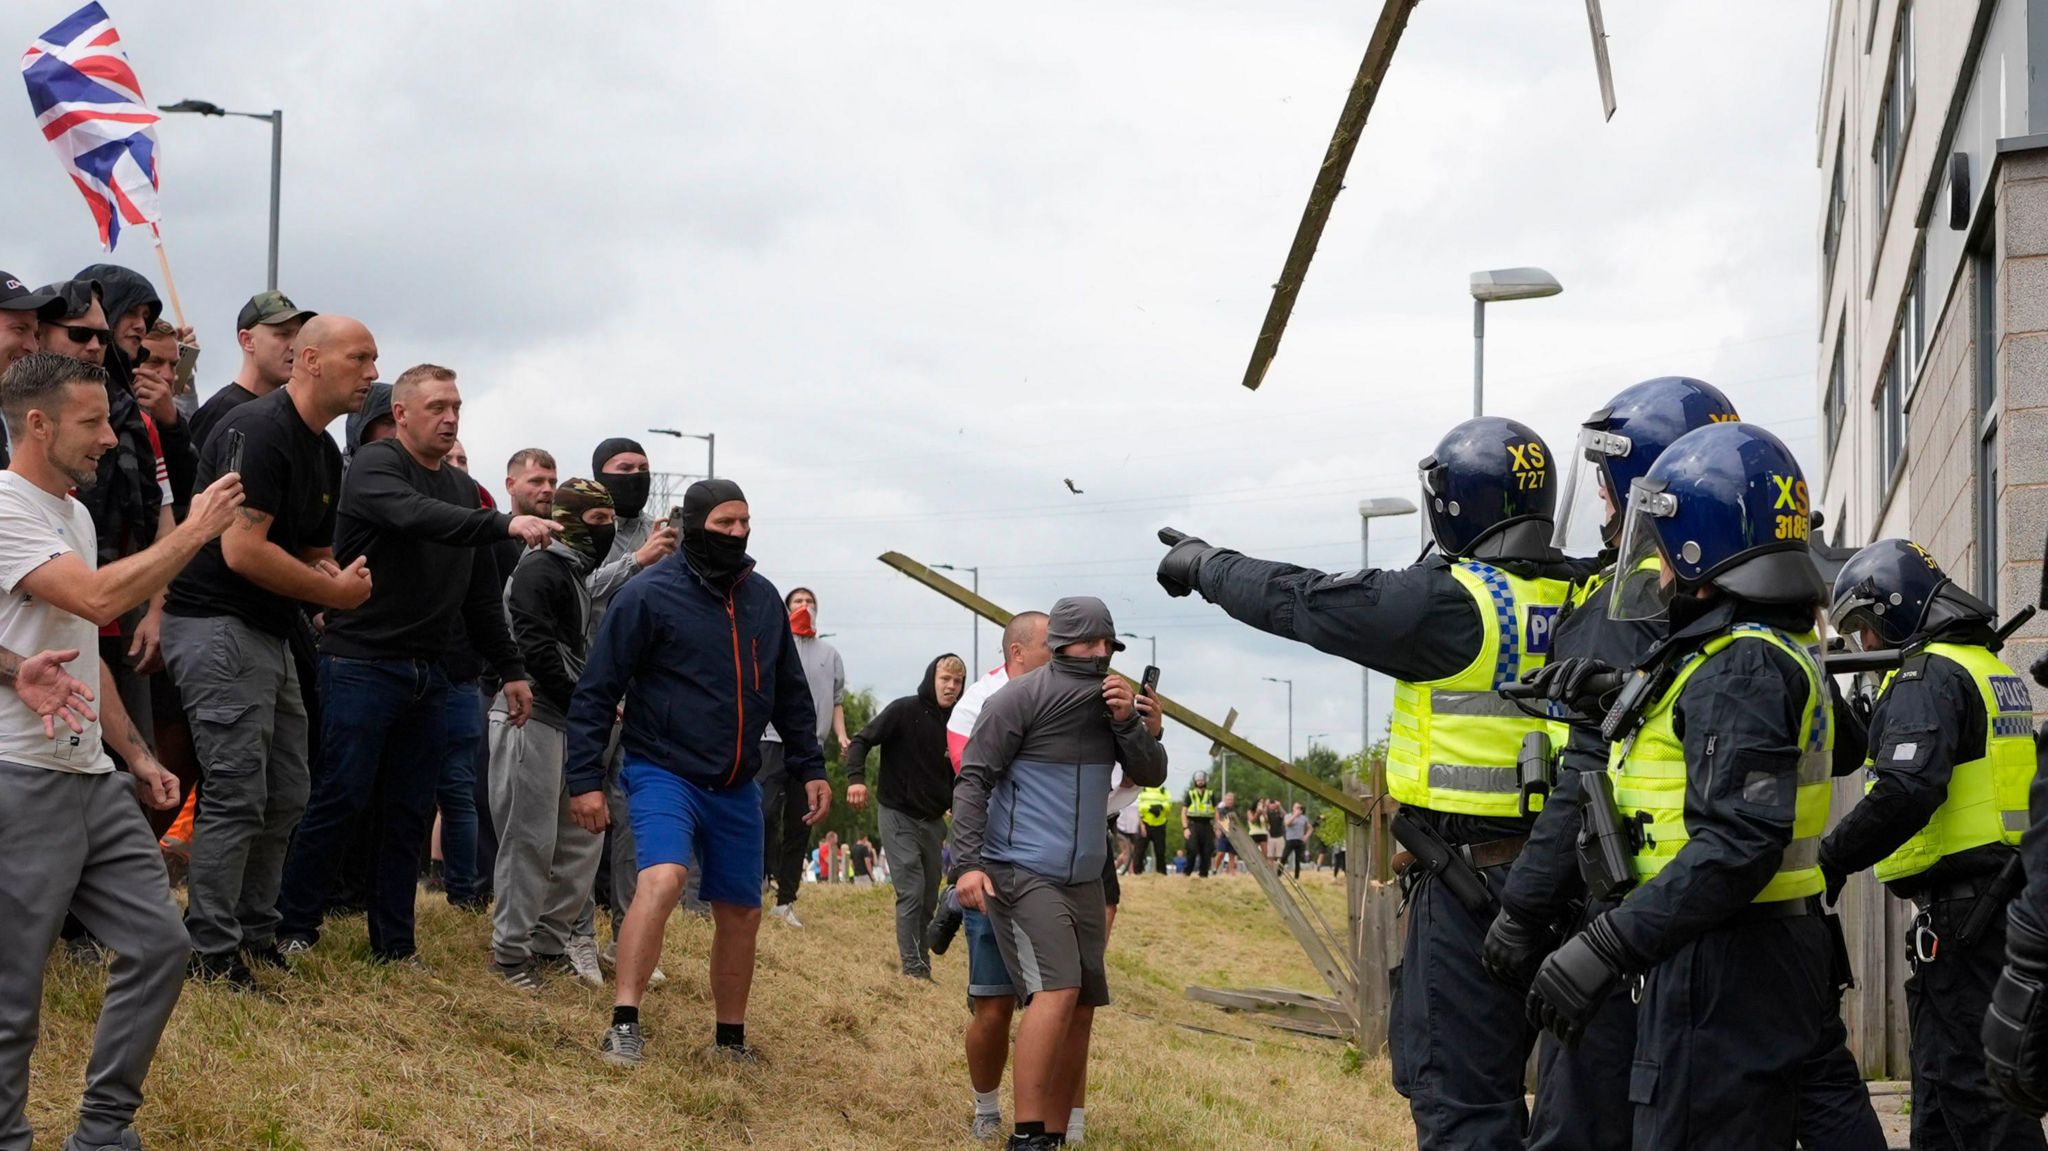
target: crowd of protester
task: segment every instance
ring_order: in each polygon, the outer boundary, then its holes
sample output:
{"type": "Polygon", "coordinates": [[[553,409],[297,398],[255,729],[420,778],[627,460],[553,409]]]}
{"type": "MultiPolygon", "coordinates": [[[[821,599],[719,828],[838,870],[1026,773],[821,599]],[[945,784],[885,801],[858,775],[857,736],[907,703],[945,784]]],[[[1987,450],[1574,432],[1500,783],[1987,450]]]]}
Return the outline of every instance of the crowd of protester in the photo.
{"type": "MultiPolygon", "coordinates": [[[[1117,834],[1117,811],[1143,809],[1140,844],[1165,869],[1165,768],[1156,703],[1107,671],[1115,627],[1099,600],[1075,599],[1020,616],[1005,633],[1006,665],[977,683],[955,654],[934,657],[919,685],[848,735],[844,661],[818,634],[819,597],[807,587],[780,594],[748,557],[752,510],[735,482],[704,480],[664,513],[649,507],[653,477],[642,445],[620,436],[596,445],[587,477],[566,477],[548,450],[524,447],[507,460],[501,496],[474,477],[459,439],[463,384],[454,369],[419,363],[382,382],[376,337],[364,323],[262,291],[239,310],[234,378],[201,400],[194,333],[169,324],[147,278],[112,264],[36,289],[0,272],[0,682],[0,806],[22,830],[0,839],[0,861],[19,890],[24,935],[108,964],[108,993],[73,1151],[132,1146],[131,1122],[158,1037],[188,980],[244,991],[287,980],[336,914],[363,912],[373,962],[419,965],[416,914],[422,877],[454,907],[488,917],[491,967],[507,988],[533,994],[560,977],[615,991],[599,1054],[629,1067],[645,1057],[639,1007],[659,970],[664,924],[679,906],[710,917],[714,1054],[751,1063],[744,1029],[762,913],[793,929],[803,879],[893,884],[900,969],[923,981],[966,915],[974,1012],[966,1040],[978,1135],[992,1135],[1015,1004],[1031,1005],[1016,1038],[1018,1136],[1080,1142],[1090,1016],[1108,998],[1103,954],[1131,844],[1117,834]],[[879,839],[825,833],[827,741],[837,742],[854,810],[876,798],[879,839]]],[[[27,1072],[47,947],[26,947],[0,962],[0,1146],[26,1145],[27,1072]]],[[[1200,875],[1236,809],[1201,777],[1179,802],[1200,875]]],[[[1288,850],[1300,864],[1295,821],[1283,820],[1288,850]]]]}

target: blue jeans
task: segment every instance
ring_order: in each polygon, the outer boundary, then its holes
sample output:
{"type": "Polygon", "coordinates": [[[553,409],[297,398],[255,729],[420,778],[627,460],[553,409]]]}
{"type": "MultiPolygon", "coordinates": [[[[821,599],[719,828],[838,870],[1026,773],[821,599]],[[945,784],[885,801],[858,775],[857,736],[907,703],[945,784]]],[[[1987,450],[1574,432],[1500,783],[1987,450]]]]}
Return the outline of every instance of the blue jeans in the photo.
{"type": "Polygon", "coordinates": [[[479,897],[481,880],[478,869],[478,811],[475,799],[476,765],[479,749],[484,746],[485,726],[481,694],[475,680],[451,684],[447,696],[445,728],[447,743],[436,791],[436,802],[440,812],[444,888],[451,904],[469,904],[479,897]]]}
{"type": "Polygon", "coordinates": [[[375,838],[367,925],[371,950],[381,960],[401,959],[414,953],[415,891],[418,868],[431,832],[436,784],[447,755],[448,681],[439,663],[411,659],[361,660],[322,655],[319,662],[323,770],[287,856],[280,896],[279,936],[317,940],[326,902],[357,819],[365,816],[375,838]]]}

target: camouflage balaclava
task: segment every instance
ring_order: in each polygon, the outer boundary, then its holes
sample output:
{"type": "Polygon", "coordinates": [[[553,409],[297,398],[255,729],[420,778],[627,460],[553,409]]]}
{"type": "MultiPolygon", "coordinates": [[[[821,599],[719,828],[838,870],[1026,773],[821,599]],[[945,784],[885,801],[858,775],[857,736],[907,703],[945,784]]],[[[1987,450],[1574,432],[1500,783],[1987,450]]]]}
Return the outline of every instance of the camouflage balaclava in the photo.
{"type": "Polygon", "coordinates": [[[594,508],[610,508],[614,506],[611,494],[603,485],[584,478],[572,478],[559,485],[555,492],[552,517],[562,528],[557,540],[592,565],[599,563],[609,554],[616,532],[616,524],[596,526],[585,523],[582,517],[585,512],[594,508]]]}

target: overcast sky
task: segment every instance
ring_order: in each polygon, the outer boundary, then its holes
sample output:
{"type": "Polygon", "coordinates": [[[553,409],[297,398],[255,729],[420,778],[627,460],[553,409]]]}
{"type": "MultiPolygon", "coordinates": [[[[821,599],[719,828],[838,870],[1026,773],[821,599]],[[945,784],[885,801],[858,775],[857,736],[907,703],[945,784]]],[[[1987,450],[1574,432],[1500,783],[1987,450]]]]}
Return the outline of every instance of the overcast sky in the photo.
{"type": "MultiPolygon", "coordinates": [[[[651,425],[718,434],[718,469],[749,492],[761,571],[781,587],[812,585],[854,686],[905,695],[933,654],[970,648],[968,615],[875,561],[884,550],[981,568],[982,592],[1010,609],[1043,608],[1061,594],[1099,594],[1125,629],[1158,636],[1163,692],[1284,752],[1287,692],[1262,676],[1294,679],[1294,743],[1360,744],[1357,667],[1233,623],[1201,600],[1169,600],[1152,580],[1165,523],[1249,553],[1340,571],[1359,566],[1359,498],[1416,495],[1414,464],[1470,408],[1470,271],[1536,263],[1567,285],[1563,296],[1489,309],[1488,411],[1528,421],[1564,455],[1579,420],[1625,384],[1671,372],[1708,378],[1810,459],[1815,437],[1816,100],[1826,6],[1765,0],[1606,0],[1620,112],[1602,123],[1583,6],[1576,0],[1430,0],[1405,34],[1275,364],[1259,393],[1238,386],[1259,322],[1378,5],[1302,0],[1207,0],[996,6],[929,3],[318,5],[107,2],[149,98],[287,110],[281,287],[303,306],[358,316],[378,335],[384,379],[427,359],[460,372],[473,470],[495,489],[514,448],[548,447],[575,476],[605,435],[640,434],[660,470],[702,472],[703,444],[643,435],[651,425]]],[[[202,396],[233,377],[235,309],[263,283],[269,138],[265,124],[174,115],[159,126],[165,236],[186,310],[203,341],[202,396]]],[[[0,125],[0,268],[41,283],[100,259],[90,218],[17,98],[0,125]]],[[[73,8],[69,0],[19,0],[0,10],[0,43],[22,46],[73,8]]],[[[1412,561],[1419,527],[1413,516],[1376,525],[1374,565],[1412,561]]],[[[1176,784],[1206,762],[1206,740],[1170,733],[1176,784]]],[[[112,258],[161,280],[141,229],[112,258]]],[[[1375,676],[1373,729],[1383,726],[1391,684],[1375,676]]],[[[983,627],[981,663],[996,663],[996,630],[983,627]]]]}

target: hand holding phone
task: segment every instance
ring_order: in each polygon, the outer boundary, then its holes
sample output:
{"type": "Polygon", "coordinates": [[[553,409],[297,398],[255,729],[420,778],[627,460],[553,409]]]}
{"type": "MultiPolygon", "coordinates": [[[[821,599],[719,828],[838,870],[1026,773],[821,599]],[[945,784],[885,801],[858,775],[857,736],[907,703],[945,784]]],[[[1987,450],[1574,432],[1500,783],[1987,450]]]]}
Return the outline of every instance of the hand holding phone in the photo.
{"type": "Polygon", "coordinates": [[[225,431],[226,441],[226,451],[222,473],[238,473],[242,470],[246,437],[240,429],[230,428],[225,431]]]}

